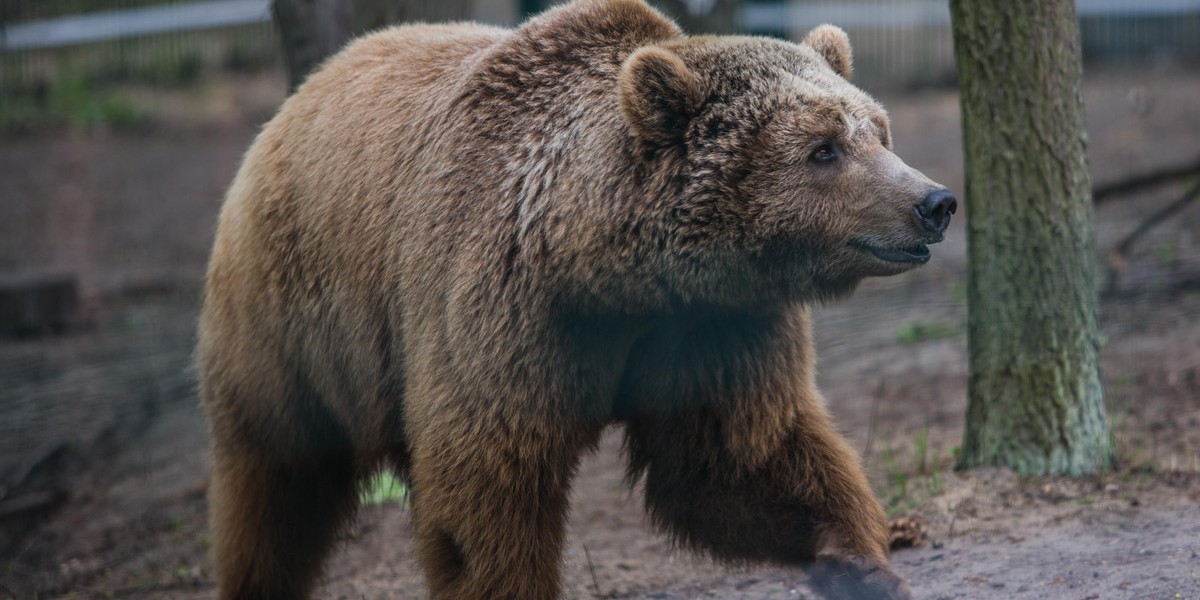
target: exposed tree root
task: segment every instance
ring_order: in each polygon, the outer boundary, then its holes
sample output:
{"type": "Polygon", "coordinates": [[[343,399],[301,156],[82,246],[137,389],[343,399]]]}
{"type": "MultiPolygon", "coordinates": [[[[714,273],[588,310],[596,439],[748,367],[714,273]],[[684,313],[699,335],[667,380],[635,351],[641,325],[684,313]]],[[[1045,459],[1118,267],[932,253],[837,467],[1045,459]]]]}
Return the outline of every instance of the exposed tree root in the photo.
{"type": "Polygon", "coordinates": [[[1093,191],[1093,204],[1099,204],[1111,201],[1117,198],[1134,192],[1167,184],[1177,180],[1193,176],[1200,176],[1200,158],[1186,164],[1169,166],[1161,169],[1140,174],[1120,180],[1096,186],[1093,191]]]}

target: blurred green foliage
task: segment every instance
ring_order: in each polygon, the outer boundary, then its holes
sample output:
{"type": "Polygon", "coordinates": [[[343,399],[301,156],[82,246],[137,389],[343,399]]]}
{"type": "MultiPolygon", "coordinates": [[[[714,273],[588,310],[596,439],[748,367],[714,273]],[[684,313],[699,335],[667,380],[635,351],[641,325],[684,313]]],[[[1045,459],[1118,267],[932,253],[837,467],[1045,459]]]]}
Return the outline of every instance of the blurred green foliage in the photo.
{"type": "Polygon", "coordinates": [[[370,506],[391,503],[402,503],[407,501],[408,487],[390,472],[385,470],[375,474],[360,487],[360,503],[364,506],[370,506]]]}
{"type": "Polygon", "coordinates": [[[150,113],[115,91],[97,92],[86,75],[75,73],[58,78],[37,93],[7,96],[0,100],[0,132],[11,133],[46,127],[68,127],[89,130],[107,129],[124,130],[143,128],[151,123],[150,113]]]}
{"type": "Polygon", "coordinates": [[[964,329],[960,324],[945,322],[910,321],[900,326],[897,331],[896,340],[903,344],[914,344],[928,341],[955,337],[964,333],[964,329]]]}

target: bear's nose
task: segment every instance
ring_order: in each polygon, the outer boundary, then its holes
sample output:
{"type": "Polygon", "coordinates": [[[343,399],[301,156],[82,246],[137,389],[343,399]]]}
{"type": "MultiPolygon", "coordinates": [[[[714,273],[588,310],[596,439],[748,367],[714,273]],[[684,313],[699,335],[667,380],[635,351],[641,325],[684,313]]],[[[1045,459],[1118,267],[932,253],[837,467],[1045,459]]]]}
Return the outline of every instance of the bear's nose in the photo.
{"type": "Polygon", "coordinates": [[[914,211],[917,219],[926,230],[935,233],[943,233],[950,221],[950,216],[956,212],[958,202],[952,192],[944,188],[928,193],[922,201],[914,206],[914,211]]]}

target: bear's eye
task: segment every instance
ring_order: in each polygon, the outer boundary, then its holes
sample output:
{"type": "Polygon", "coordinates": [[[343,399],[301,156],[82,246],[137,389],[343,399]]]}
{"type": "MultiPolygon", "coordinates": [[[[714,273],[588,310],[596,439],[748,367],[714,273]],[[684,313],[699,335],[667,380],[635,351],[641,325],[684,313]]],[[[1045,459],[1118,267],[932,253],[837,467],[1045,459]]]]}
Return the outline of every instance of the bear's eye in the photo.
{"type": "Polygon", "coordinates": [[[837,159],[837,153],[832,143],[830,142],[825,142],[815,149],[810,158],[813,162],[820,163],[828,163],[837,159]]]}

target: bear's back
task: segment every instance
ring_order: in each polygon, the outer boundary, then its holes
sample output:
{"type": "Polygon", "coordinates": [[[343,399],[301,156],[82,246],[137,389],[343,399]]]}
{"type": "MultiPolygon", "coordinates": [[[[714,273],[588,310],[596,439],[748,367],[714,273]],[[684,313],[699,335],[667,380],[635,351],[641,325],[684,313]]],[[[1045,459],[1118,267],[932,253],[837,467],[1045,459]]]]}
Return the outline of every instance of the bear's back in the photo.
{"type": "Polygon", "coordinates": [[[358,40],[323,65],[288,99],[251,147],[226,199],[210,268],[201,346],[226,347],[248,341],[306,371],[318,395],[343,397],[330,407],[347,422],[418,340],[445,335],[446,323],[477,313],[501,286],[532,289],[509,278],[513,272],[546,274],[557,269],[541,264],[565,255],[561,247],[600,248],[609,237],[596,223],[607,222],[609,211],[594,204],[628,196],[627,133],[617,106],[616,79],[623,59],[640,46],[681,35],[677,27],[642,3],[627,0],[583,0],[547,13],[512,31],[473,24],[415,25],[387,29],[358,40]],[[393,364],[383,365],[373,353],[383,338],[393,350],[393,364]]]}

